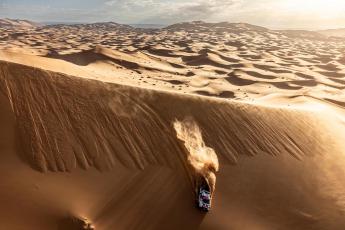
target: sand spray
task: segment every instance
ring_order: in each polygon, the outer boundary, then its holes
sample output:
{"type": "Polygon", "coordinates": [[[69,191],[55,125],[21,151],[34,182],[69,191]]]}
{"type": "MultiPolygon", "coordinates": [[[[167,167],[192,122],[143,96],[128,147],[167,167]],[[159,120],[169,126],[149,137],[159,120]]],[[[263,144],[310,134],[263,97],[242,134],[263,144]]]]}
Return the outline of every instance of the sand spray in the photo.
{"type": "Polygon", "coordinates": [[[195,181],[195,189],[197,190],[202,180],[206,181],[210,188],[212,195],[215,189],[216,177],[215,173],[219,170],[219,164],[217,155],[213,149],[206,146],[203,140],[201,131],[197,123],[191,118],[186,118],[182,121],[176,120],[173,125],[177,135],[177,138],[184,142],[184,145],[187,151],[188,156],[187,157],[188,161],[193,171],[195,181]]]}

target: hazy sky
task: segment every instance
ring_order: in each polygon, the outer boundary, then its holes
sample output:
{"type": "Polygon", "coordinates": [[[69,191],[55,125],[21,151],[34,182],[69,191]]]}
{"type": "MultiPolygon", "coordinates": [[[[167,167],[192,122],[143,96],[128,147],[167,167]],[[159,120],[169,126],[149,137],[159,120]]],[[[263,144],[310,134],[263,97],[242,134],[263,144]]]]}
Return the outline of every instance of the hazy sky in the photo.
{"type": "Polygon", "coordinates": [[[312,29],[323,28],[334,28],[345,27],[345,0],[230,0],[194,0],[190,1],[178,0],[70,0],[0,0],[0,17],[27,19],[42,22],[86,22],[113,21],[123,23],[142,23],[169,24],[178,22],[195,20],[216,21],[246,22],[259,25],[267,26],[273,28],[308,28],[312,29]]]}

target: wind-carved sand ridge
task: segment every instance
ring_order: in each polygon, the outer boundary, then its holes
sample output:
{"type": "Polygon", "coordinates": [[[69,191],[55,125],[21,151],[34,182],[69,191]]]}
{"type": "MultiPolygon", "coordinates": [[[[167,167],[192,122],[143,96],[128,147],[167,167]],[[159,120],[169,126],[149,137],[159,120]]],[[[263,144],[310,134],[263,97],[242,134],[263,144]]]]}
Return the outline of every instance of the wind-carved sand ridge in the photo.
{"type": "Polygon", "coordinates": [[[308,39],[245,24],[205,24],[198,22],[177,25],[158,31],[138,31],[128,27],[85,25],[32,28],[18,34],[22,29],[2,29],[3,49],[0,53],[0,147],[1,153],[0,226],[6,229],[34,230],[43,229],[71,230],[83,226],[99,230],[120,229],[327,229],[342,230],[345,225],[345,186],[343,182],[345,158],[343,139],[345,134],[343,64],[343,42],[336,40],[308,39]],[[206,178],[214,189],[216,175],[217,181],[211,212],[205,215],[194,208],[195,191],[200,175],[206,178]],[[71,35],[68,45],[58,39],[71,35]],[[52,36],[50,46],[45,38],[52,36]],[[293,55],[289,47],[299,51],[293,55]],[[41,39],[44,44],[36,44],[41,39]]]}

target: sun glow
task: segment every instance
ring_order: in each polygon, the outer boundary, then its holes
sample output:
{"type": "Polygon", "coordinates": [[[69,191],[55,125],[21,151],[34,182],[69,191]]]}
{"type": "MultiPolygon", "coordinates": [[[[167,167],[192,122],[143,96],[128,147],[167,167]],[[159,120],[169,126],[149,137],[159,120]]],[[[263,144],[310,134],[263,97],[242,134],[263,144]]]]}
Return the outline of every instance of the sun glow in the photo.
{"type": "Polygon", "coordinates": [[[281,7],[287,11],[299,13],[303,13],[308,15],[313,14],[314,17],[333,17],[335,16],[344,14],[345,6],[345,1],[343,0],[303,0],[305,1],[297,0],[284,0],[286,1],[281,1],[281,7]]]}

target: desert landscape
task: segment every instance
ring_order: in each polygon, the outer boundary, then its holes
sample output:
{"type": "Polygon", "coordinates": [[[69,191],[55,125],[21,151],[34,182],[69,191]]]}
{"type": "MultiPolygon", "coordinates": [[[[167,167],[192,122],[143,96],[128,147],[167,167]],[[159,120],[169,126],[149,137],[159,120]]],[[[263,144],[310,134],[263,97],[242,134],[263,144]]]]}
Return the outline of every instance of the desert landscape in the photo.
{"type": "Polygon", "coordinates": [[[344,30],[274,30],[246,23],[192,21],[173,24],[160,29],[138,28],[113,22],[81,24],[62,24],[46,25],[25,20],[0,19],[0,26],[0,179],[0,229],[30,230],[45,229],[62,230],[163,229],[306,230],[341,230],[345,228],[345,143],[345,35],[344,30]],[[213,198],[211,210],[204,213],[195,207],[196,192],[201,180],[205,180],[211,188],[213,198]]]}

